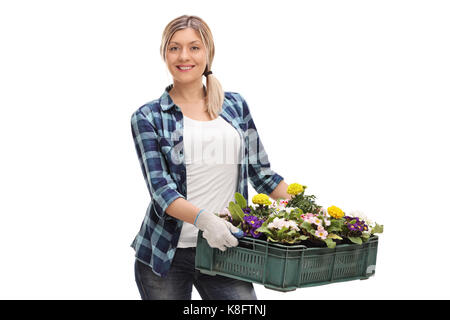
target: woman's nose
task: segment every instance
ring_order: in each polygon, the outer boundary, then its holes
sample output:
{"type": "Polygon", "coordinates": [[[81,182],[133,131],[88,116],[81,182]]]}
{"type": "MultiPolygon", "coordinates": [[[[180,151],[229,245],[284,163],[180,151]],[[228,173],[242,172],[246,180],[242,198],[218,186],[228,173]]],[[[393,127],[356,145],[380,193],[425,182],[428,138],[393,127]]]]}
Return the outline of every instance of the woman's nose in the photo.
{"type": "Polygon", "coordinates": [[[184,60],[187,60],[185,59],[189,58],[189,53],[188,48],[184,48],[181,50],[180,57],[181,58],[184,60]]]}

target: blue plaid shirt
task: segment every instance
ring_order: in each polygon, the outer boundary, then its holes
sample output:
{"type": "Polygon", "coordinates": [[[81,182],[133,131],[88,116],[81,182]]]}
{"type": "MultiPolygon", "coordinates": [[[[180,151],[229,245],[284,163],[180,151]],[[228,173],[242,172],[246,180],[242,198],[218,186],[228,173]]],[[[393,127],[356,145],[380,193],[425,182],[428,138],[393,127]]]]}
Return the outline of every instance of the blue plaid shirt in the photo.
{"type": "MultiPolygon", "coordinates": [[[[180,197],[186,199],[187,192],[186,179],[186,167],[183,155],[183,115],[180,108],[173,101],[168,93],[174,84],[168,85],[160,98],[147,103],[133,113],[131,119],[131,129],[138,157],[151,199],[139,232],[130,246],[137,252],[134,257],[152,268],[154,273],[160,276],[167,275],[176,250],[183,222],[169,215],[165,212],[168,206],[176,199],[180,197]]],[[[271,170],[267,155],[259,138],[257,131],[246,102],[239,93],[231,92],[226,92],[220,116],[235,128],[245,143],[241,143],[241,160],[239,164],[239,178],[236,192],[241,193],[248,202],[247,178],[249,177],[253,188],[259,193],[270,194],[284,178],[271,170]]]]}

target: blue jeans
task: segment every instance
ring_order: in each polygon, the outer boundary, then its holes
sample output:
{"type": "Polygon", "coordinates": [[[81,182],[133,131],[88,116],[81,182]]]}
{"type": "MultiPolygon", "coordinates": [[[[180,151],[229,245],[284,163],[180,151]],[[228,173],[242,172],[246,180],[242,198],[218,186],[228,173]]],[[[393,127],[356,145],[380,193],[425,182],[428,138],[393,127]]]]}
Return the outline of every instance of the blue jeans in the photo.
{"type": "Polygon", "coordinates": [[[192,289],[194,285],[203,300],[256,300],[257,298],[252,283],[234,279],[218,275],[214,276],[203,274],[199,271],[195,269],[195,258],[196,248],[177,248],[170,270],[166,277],[160,277],[154,273],[150,267],[136,259],[135,264],[135,278],[142,300],[191,300],[192,289]]]}

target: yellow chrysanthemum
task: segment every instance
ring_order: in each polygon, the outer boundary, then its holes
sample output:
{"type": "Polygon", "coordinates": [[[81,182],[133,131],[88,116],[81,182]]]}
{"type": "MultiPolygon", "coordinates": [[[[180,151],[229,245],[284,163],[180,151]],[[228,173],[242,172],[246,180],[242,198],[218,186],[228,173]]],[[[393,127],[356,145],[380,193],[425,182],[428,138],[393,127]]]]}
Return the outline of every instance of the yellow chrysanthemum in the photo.
{"type": "Polygon", "coordinates": [[[304,190],[303,186],[297,183],[293,183],[289,185],[287,189],[287,193],[291,195],[296,195],[304,191],[304,190]]]}
{"type": "Polygon", "coordinates": [[[331,217],[333,217],[337,219],[342,218],[344,216],[344,212],[339,208],[335,206],[332,206],[327,209],[328,213],[331,217]]]}
{"type": "Polygon", "coordinates": [[[267,205],[271,205],[272,202],[270,201],[269,197],[265,194],[260,193],[260,194],[255,195],[252,199],[252,201],[254,204],[267,205]]]}

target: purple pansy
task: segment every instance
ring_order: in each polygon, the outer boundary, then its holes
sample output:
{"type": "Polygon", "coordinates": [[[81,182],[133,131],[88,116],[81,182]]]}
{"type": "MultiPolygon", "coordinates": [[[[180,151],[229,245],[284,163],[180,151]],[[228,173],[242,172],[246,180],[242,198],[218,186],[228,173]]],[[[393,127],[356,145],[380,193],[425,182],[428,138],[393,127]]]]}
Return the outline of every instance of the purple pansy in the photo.
{"type": "Polygon", "coordinates": [[[359,217],[344,216],[344,218],[346,221],[345,223],[349,230],[351,231],[355,231],[360,232],[368,230],[368,228],[364,220],[360,220],[359,217]],[[353,223],[349,223],[354,220],[355,222],[353,223]]]}
{"type": "Polygon", "coordinates": [[[243,228],[245,233],[248,235],[250,235],[255,238],[259,238],[262,234],[256,231],[256,229],[258,229],[263,224],[264,220],[252,215],[245,215],[243,219],[244,219],[244,223],[245,227],[243,228]]]}

